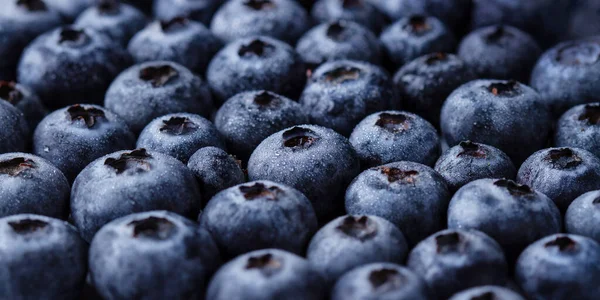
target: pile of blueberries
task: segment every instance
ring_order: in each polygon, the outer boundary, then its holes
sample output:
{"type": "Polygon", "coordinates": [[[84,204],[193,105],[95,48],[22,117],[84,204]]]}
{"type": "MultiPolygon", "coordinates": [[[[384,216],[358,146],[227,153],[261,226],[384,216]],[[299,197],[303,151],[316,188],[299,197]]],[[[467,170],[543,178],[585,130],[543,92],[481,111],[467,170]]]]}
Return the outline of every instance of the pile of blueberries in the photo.
{"type": "Polygon", "coordinates": [[[97,0],[0,0],[0,299],[28,299],[387,300],[600,299],[600,1],[594,0],[97,0]]]}

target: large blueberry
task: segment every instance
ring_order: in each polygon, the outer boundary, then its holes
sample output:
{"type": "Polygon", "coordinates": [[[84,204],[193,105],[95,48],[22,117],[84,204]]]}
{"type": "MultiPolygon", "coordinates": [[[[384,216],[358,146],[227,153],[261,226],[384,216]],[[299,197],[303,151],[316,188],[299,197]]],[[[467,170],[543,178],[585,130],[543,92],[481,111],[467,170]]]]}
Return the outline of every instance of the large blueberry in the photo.
{"type": "Polygon", "coordinates": [[[600,191],[592,191],[584,194],[575,199],[569,206],[565,216],[565,222],[566,232],[579,235],[585,236],[593,239],[600,243],[600,191]]]}
{"type": "Polygon", "coordinates": [[[589,151],[600,158],[600,102],[595,103],[584,104],[573,107],[563,114],[558,121],[555,132],[554,143],[555,147],[571,147],[580,148],[589,151]]]}
{"type": "Polygon", "coordinates": [[[241,167],[241,162],[220,148],[214,147],[204,147],[195,152],[188,161],[187,166],[194,174],[198,181],[201,192],[204,199],[209,200],[217,193],[225,189],[245,182],[245,174],[241,167]]]}

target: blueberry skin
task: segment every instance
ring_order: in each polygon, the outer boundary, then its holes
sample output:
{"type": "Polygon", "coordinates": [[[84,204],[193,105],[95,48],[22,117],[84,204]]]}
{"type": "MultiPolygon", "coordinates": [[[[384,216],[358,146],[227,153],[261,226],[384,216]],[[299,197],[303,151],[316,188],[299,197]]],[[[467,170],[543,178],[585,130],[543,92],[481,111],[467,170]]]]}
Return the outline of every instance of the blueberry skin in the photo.
{"type": "Polygon", "coordinates": [[[375,215],[387,219],[399,228],[405,235],[409,245],[414,245],[430,235],[445,228],[445,222],[446,212],[451,195],[443,178],[431,168],[421,164],[410,162],[395,162],[381,166],[368,169],[355,178],[346,191],[345,203],[346,211],[351,214],[362,214],[375,215]]]}
{"type": "Polygon", "coordinates": [[[481,78],[506,79],[513,79],[522,82],[528,82],[532,70],[542,52],[540,47],[532,36],[514,27],[509,26],[497,25],[482,28],[475,30],[463,38],[458,49],[458,54],[477,74],[481,78]]]}
{"type": "Polygon", "coordinates": [[[402,232],[390,222],[380,217],[361,215],[348,215],[338,217],[325,225],[317,232],[310,242],[306,256],[308,260],[324,277],[331,287],[340,276],[356,267],[377,262],[387,262],[401,264],[404,260],[408,252],[408,247],[402,232]]]}
{"type": "Polygon", "coordinates": [[[566,232],[588,237],[593,239],[600,243],[600,191],[591,191],[580,196],[573,201],[569,206],[565,216],[565,222],[566,232]]]}
{"type": "Polygon", "coordinates": [[[525,298],[517,293],[507,288],[496,286],[489,285],[487,286],[483,286],[471,288],[453,295],[449,300],[464,300],[483,299],[506,300],[525,300],[525,298]]]}
{"type": "Polygon", "coordinates": [[[301,300],[326,300],[327,291],[320,275],[305,259],[294,254],[278,249],[265,249],[244,254],[232,260],[219,269],[209,284],[206,299],[223,300],[237,299],[256,300],[276,300],[280,299],[301,300]]]}
{"type": "Polygon", "coordinates": [[[527,186],[518,184],[512,180],[500,179],[479,179],[468,184],[458,190],[453,196],[448,209],[448,228],[455,229],[474,229],[485,233],[496,240],[502,247],[509,261],[515,261],[522,250],[530,244],[543,237],[560,232],[562,227],[561,213],[551,199],[540,192],[533,190],[527,186]]]}
{"type": "Polygon", "coordinates": [[[229,99],[220,107],[215,116],[215,125],[227,143],[229,149],[239,158],[245,161],[249,158],[255,148],[266,138],[272,134],[289,127],[308,123],[309,119],[307,114],[301,105],[286,97],[270,92],[262,90],[263,91],[255,91],[243,92],[234,96],[229,99]]]}
{"type": "Polygon", "coordinates": [[[198,74],[203,75],[211,59],[222,48],[223,43],[216,37],[201,23],[180,17],[166,21],[155,21],[139,32],[129,41],[128,50],[137,64],[138,63],[161,60],[175,62],[184,66],[198,74]]]}
{"type": "Polygon", "coordinates": [[[4,266],[0,272],[0,294],[7,299],[77,299],[84,286],[87,268],[87,244],[83,241],[74,227],[65,221],[32,214],[19,214],[0,219],[0,264],[4,266]]]}
{"type": "Polygon", "coordinates": [[[600,258],[600,244],[589,238],[576,235],[558,234],[549,236],[534,243],[524,250],[520,256],[515,268],[515,279],[529,299],[539,300],[544,299],[574,299],[591,300],[600,298],[600,258]]]}
{"type": "Polygon", "coordinates": [[[217,193],[225,189],[245,182],[245,176],[244,172],[241,168],[239,161],[220,148],[214,147],[204,147],[195,152],[188,161],[187,166],[194,174],[198,181],[201,193],[205,199],[209,200],[217,193]]]}
{"type": "Polygon", "coordinates": [[[0,155],[0,217],[5,217],[11,215],[28,213],[42,215],[60,219],[67,219],[69,208],[69,204],[70,185],[63,173],[47,161],[37,156],[25,153],[8,153],[0,155]]]}
{"type": "Polygon", "coordinates": [[[71,195],[71,216],[76,227],[80,230],[81,234],[86,241],[91,241],[95,233],[105,224],[113,220],[132,213],[164,209],[191,218],[196,216],[201,205],[201,197],[198,186],[192,173],[178,160],[170,156],[156,152],[148,152],[144,149],[137,149],[132,151],[120,151],[101,157],[90,164],[78,175],[73,184],[71,195]]]}
{"type": "Polygon", "coordinates": [[[344,192],[347,186],[360,171],[359,160],[355,151],[345,137],[328,128],[312,125],[301,125],[292,127],[278,132],[265,139],[253,152],[248,162],[248,172],[249,180],[272,180],[296,188],[310,200],[320,221],[325,221],[339,214],[343,201],[344,192]]]}
{"type": "Polygon", "coordinates": [[[198,149],[209,146],[214,146],[225,149],[225,144],[222,140],[216,127],[208,120],[198,115],[183,113],[176,113],[163,116],[155,119],[146,126],[138,138],[136,147],[164,153],[174,157],[186,164],[189,159],[198,149]]]}
{"type": "Polygon", "coordinates": [[[0,81],[0,99],[7,101],[22,112],[28,124],[28,127],[33,131],[41,120],[49,113],[38,97],[30,88],[14,82],[0,81]]]}
{"type": "Polygon", "coordinates": [[[135,137],[121,118],[115,114],[97,105],[82,105],[78,104],[54,111],[40,122],[33,135],[33,153],[49,161],[64,173],[68,180],[72,182],[80,171],[84,169],[91,162],[100,157],[116,151],[133,148],[135,144],[135,137]]]}
{"type": "Polygon", "coordinates": [[[563,114],[558,121],[556,126],[554,140],[554,146],[559,147],[571,147],[584,149],[594,154],[595,156],[600,157],[600,125],[600,117],[600,103],[583,104],[573,107],[563,114]]]}
{"type": "Polygon", "coordinates": [[[483,285],[504,285],[508,278],[508,267],[500,245],[491,238],[483,233],[475,230],[456,230],[448,229],[437,233],[420,242],[410,253],[407,262],[407,267],[424,279],[432,293],[439,299],[445,299],[458,292],[468,288],[483,285]]]}
{"type": "Polygon", "coordinates": [[[498,149],[488,145],[468,141],[464,141],[444,152],[435,165],[435,170],[445,179],[448,184],[449,189],[453,192],[465,185],[475,180],[487,178],[496,178],[515,179],[517,171],[511,160],[505,153],[498,149]]]}
{"type": "Polygon", "coordinates": [[[214,108],[209,88],[201,78],[195,75],[188,69],[177,63],[165,61],[154,61],[135,65],[126,70],[115,79],[108,89],[104,102],[106,108],[115,112],[122,117],[134,133],[138,133],[155,118],[168,114],[183,112],[198,114],[204,117],[209,117],[214,108]]]}
{"type": "Polygon", "coordinates": [[[340,20],[318,25],[306,32],[298,41],[295,49],[307,65],[314,68],[327,61],[346,60],[351,60],[364,61],[375,64],[381,64],[382,49],[377,36],[368,29],[357,23],[349,21],[340,20]]]}
{"type": "Polygon", "coordinates": [[[105,92],[113,78],[130,63],[130,58],[126,51],[116,43],[93,29],[82,29],[71,26],[58,28],[44,34],[35,39],[24,51],[18,66],[18,82],[33,89],[46,106],[54,109],[77,103],[89,103],[96,104],[101,103],[105,92]]]}
{"type": "Polygon", "coordinates": [[[598,17],[600,10],[600,2],[593,0],[580,0],[576,1],[572,1],[572,5],[571,18],[569,26],[569,39],[576,39],[594,36],[600,34],[600,23],[598,17]]]}
{"type": "Polygon", "coordinates": [[[517,165],[524,161],[529,155],[545,146],[547,142],[553,122],[551,114],[538,93],[526,85],[514,81],[492,80],[475,80],[460,87],[451,94],[443,105],[440,119],[442,132],[450,147],[462,141],[468,140],[493,146],[505,152],[513,161],[517,165]]]}
{"type": "Polygon", "coordinates": [[[27,122],[22,112],[6,101],[0,101],[0,128],[3,128],[0,131],[0,154],[12,152],[24,152],[28,147],[30,143],[29,141],[30,133],[27,122]]]}
{"type": "Polygon", "coordinates": [[[382,29],[385,23],[385,19],[382,13],[372,5],[366,1],[351,1],[329,0],[317,0],[311,10],[311,15],[314,20],[319,23],[323,23],[340,20],[351,21],[358,23],[368,28],[375,33],[379,33],[382,29]]]}
{"type": "Polygon", "coordinates": [[[249,0],[232,0],[225,3],[215,14],[211,22],[210,28],[213,33],[224,41],[229,42],[239,39],[256,36],[269,36],[293,45],[298,39],[310,26],[310,22],[309,17],[306,11],[300,4],[293,0],[269,0],[263,1],[249,0]]]}
{"type": "Polygon", "coordinates": [[[555,116],[559,116],[568,109],[576,105],[600,101],[600,89],[592,79],[600,75],[600,68],[598,64],[600,52],[600,37],[594,37],[592,38],[564,42],[555,46],[547,51],[541,56],[532,72],[531,79],[531,86],[538,91],[544,100],[553,110],[555,116]]]}
{"type": "Polygon", "coordinates": [[[305,66],[299,54],[295,52],[293,48],[283,42],[263,36],[240,39],[228,44],[225,48],[218,52],[210,63],[207,70],[207,80],[214,94],[220,103],[241,92],[252,90],[268,90],[294,99],[300,94],[305,82],[305,66]]]}
{"type": "Polygon", "coordinates": [[[143,13],[133,6],[112,0],[100,2],[100,3],[83,11],[75,21],[74,24],[81,28],[90,28],[107,35],[108,37],[122,45],[126,45],[129,40],[139,31],[144,28],[147,22],[147,18],[143,13]]]}
{"type": "Polygon", "coordinates": [[[254,250],[270,248],[282,249],[299,255],[303,254],[311,237],[318,228],[316,215],[308,199],[300,192],[287,186],[270,181],[254,181],[232,187],[220,192],[210,200],[199,217],[201,226],[211,233],[224,256],[231,258],[254,250]]]}
{"type": "Polygon", "coordinates": [[[91,281],[104,299],[199,299],[204,295],[206,282],[220,263],[219,252],[209,233],[198,227],[196,223],[174,213],[165,211],[153,211],[129,215],[115,220],[103,226],[91,242],[89,260],[91,281]]]}
{"type": "Polygon", "coordinates": [[[344,274],[336,283],[332,291],[331,300],[365,300],[369,299],[392,300],[429,300],[427,287],[424,281],[418,276],[408,269],[399,265],[391,263],[373,263],[358,267],[344,274]]]}
{"type": "Polygon", "coordinates": [[[385,111],[369,115],[355,127],[349,139],[361,160],[362,167],[367,168],[398,161],[411,161],[433,166],[440,153],[440,143],[437,131],[430,123],[415,114],[399,111],[385,111]]]}
{"type": "Polygon", "coordinates": [[[469,66],[461,59],[456,55],[439,52],[424,55],[409,62],[397,71],[393,79],[396,88],[402,101],[402,108],[408,111],[413,112],[422,117],[438,128],[439,128],[441,108],[448,96],[457,88],[464,84],[477,78],[475,74],[469,66]]]}
{"type": "Polygon", "coordinates": [[[577,148],[549,148],[536,152],[523,163],[518,171],[517,178],[518,182],[527,185],[551,198],[557,205],[560,210],[564,212],[572,201],[579,196],[587,192],[600,189],[600,159],[595,156],[591,153],[585,150],[577,148]]]}
{"type": "Polygon", "coordinates": [[[419,15],[413,15],[399,20],[388,27],[381,33],[380,38],[381,43],[389,60],[393,63],[396,68],[400,67],[418,57],[429,53],[440,52],[454,52],[457,42],[452,32],[439,20],[434,17],[426,17],[419,15]]]}
{"type": "Polygon", "coordinates": [[[43,0],[49,8],[58,12],[62,17],[66,21],[70,23],[74,20],[85,10],[95,4],[95,0],[43,0]]]}
{"type": "Polygon", "coordinates": [[[159,20],[169,20],[179,16],[183,16],[208,25],[211,19],[212,19],[213,15],[220,5],[226,2],[226,0],[180,0],[154,0],[153,11],[155,18],[159,20]]]}
{"type": "Polygon", "coordinates": [[[310,117],[311,123],[330,128],[345,136],[349,136],[353,129],[362,119],[371,114],[398,106],[399,101],[391,80],[384,70],[374,65],[356,61],[341,60],[326,63],[317,68],[313,73],[300,97],[299,102],[308,113],[310,117]]]}

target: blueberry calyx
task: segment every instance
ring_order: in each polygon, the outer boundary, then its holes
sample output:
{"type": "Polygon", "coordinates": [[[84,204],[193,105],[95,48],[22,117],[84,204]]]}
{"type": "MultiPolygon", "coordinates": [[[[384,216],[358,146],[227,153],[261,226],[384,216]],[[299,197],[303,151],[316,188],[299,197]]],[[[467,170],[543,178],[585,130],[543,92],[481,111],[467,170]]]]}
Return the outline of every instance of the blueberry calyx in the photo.
{"type": "Polygon", "coordinates": [[[342,84],[348,81],[352,81],[358,79],[362,73],[360,69],[358,68],[346,66],[342,66],[334,69],[323,74],[323,78],[326,82],[334,84],[342,84]]]}
{"type": "Polygon", "coordinates": [[[283,132],[282,136],[283,138],[283,145],[288,148],[297,149],[305,149],[311,147],[319,138],[311,129],[296,126],[283,132]]]}
{"type": "Polygon", "coordinates": [[[374,289],[384,291],[389,291],[394,290],[402,286],[405,282],[404,278],[398,271],[393,269],[383,268],[384,269],[375,270],[370,273],[368,279],[374,289]]]}
{"type": "Polygon", "coordinates": [[[171,80],[178,77],[179,75],[178,71],[169,65],[163,65],[161,66],[155,66],[157,67],[152,66],[141,69],[139,73],[139,78],[143,80],[151,83],[154,88],[163,86],[167,84],[171,80]]]}
{"type": "Polygon", "coordinates": [[[114,169],[118,175],[128,170],[135,170],[136,173],[149,171],[151,167],[150,163],[146,161],[147,159],[153,157],[147,153],[146,149],[137,149],[130,152],[127,152],[120,155],[119,158],[107,158],[104,164],[114,169]]]}
{"type": "Polygon", "coordinates": [[[462,239],[461,235],[457,232],[451,232],[449,233],[441,234],[435,237],[436,242],[437,246],[437,252],[442,253],[457,252],[461,250],[460,247],[462,244],[462,239]]]}
{"type": "Polygon", "coordinates": [[[13,222],[8,222],[8,225],[9,224],[15,233],[24,235],[26,234],[30,234],[43,229],[47,227],[48,223],[40,220],[32,219],[23,219],[25,220],[21,220],[13,222]]]}
{"type": "Polygon", "coordinates": [[[592,204],[596,205],[600,205],[600,197],[597,198],[592,201],[592,204]]]}
{"type": "Polygon", "coordinates": [[[377,227],[376,223],[366,216],[348,216],[343,219],[342,224],[341,224],[335,228],[340,231],[349,236],[359,240],[363,242],[374,237],[377,233],[377,227]]]}
{"type": "Polygon", "coordinates": [[[33,160],[22,157],[17,157],[9,160],[0,161],[0,174],[5,174],[11,176],[16,176],[29,169],[37,167],[33,160]]]}
{"type": "Polygon", "coordinates": [[[188,134],[197,130],[198,126],[193,121],[186,117],[172,117],[167,120],[163,120],[163,124],[159,131],[172,135],[183,135],[188,134]]]}
{"type": "Polygon", "coordinates": [[[97,7],[98,11],[102,14],[115,14],[119,12],[120,3],[116,0],[100,0],[98,3],[97,7]]]}
{"type": "Polygon", "coordinates": [[[0,82],[0,98],[5,100],[14,105],[18,103],[23,97],[23,95],[20,90],[17,89],[16,84],[15,82],[1,81],[0,82]]]}
{"type": "Polygon", "coordinates": [[[156,217],[149,217],[145,219],[132,221],[128,225],[133,227],[133,238],[145,238],[157,240],[163,240],[167,239],[173,235],[176,228],[175,224],[168,220],[164,218],[156,217]]]}
{"type": "Polygon", "coordinates": [[[85,31],[81,29],[68,28],[64,28],[60,31],[58,44],[65,44],[73,47],[77,46],[81,46],[87,43],[89,38],[85,31]]]}
{"type": "Polygon", "coordinates": [[[41,0],[17,0],[16,4],[23,7],[29,11],[43,11],[47,10],[47,7],[45,3],[41,0]]]}
{"type": "Polygon", "coordinates": [[[403,114],[380,113],[378,121],[376,121],[375,125],[380,127],[392,133],[399,133],[408,130],[410,125],[409,117],[403,114]]]}
{"type": "Polygon", "coordinates": [[[72,122],[81,120],[85,123],[88,128],[92,128],[99,120],[105,118],[105,114],[103,110],[93,107],[86,108],[78,104],[76,105],[70,106],[67,110],[69,117],[72,122]]]}
{"type": "Polygon", "coordinates": [[[409,16],[408,24],[404,25],[403,29],[404,29],[413,33],[417,34],[421,34],[430,30],[431,26],[428,24],[427,19],[425,16],[418,15],[414,15],[410,17],[409,16]]]}
{"type": "Polygon", "coordinates": [[[566,236],[560,236],[555,239],[546,243],[545,246],[546,248],[557,247],[558,247],[560,252],[568,252],[573,251],[577,249],[577,243],[573,240],[570,238],[566,236]]]}
{"type": "Polygon", "coordinates": [[[243,3],[244,5],[249,7],[255,10],[261,10],[274,8],[277,5],[270,0],[245,0],[243,3]]]}
{"type": "Polygon", "coordinates": [[[518,95],[519,93],[519,86],[517,81],[511,80],[512,81],[502,82],[496,82],[491,84],[487,87],[488,91],[494,95],[494,96],[509,97],[513,97],[518,95]]]}
{"type": "Polygon", "coordinates": [[[384,167],[378,167],[379,171],[383,174],[387,176],[388,182],[392,183],[393,182],[398,182],[410,184],[414,184],[416,180],[416,176],[420,173],[415,170],[409,170],[407,171],[396,168],[384,167]]]}
{"type": "Polygon", "coordinates": [[[554,149],[550,150],[544,159],[545,160],[551,163],[553,167],[560,169],[566,169],[576,167],[582,163],[582,159],[578,156],[569,148],[562,148],[558,149],[554,149]]]}
{"type": "Polygon", "coordinates": [[[169,20],[164,20],[159,22],[162,31],[165,32],[171,32],[184,27],[188,24],[189,20],[186,17],[180,16],[173,18],[169,20]]]}
{"type": "Polygon", "coordinates": [[[512,180],[506,179],[501,179],[494,182],[494,185],[505,188],[508,190],[511,195],[518,196],[531,194],[534,192],[533,191],[529,186],[520,184],[517,183],[512,180]]]}
{"type": "Polygon", "coordinates": [[[346,29],[346,23],[342,21],[337,21],[328,25],[328,27],[326,31],[326,36],[331,39],[339,42],[340,41],[342,40],[343,34],[346,29]]]}
{"type": "Polygon", "coordinates": [[[246,200],[250,200],[263,199],[267,200],[274,201],[278,200],[277,196],[282,191],[278,187],[274,186],[268,187],[261,183],[255,183],[252,185],[240,186],[239,189],[243,195],[246,200]]]}
{"type": "Polygon", "coordinates": [[[501,40],[504,36],[509,34],[509,32],[505,30],[504,26],[500,25],[495,27],[493,31],[486,35],[485,38],[488,43],[496,43],[501,40]]]}
{"type": "Polygon", "coordinates": [[[438,52],[437,53],[433,53],[428,55],[425,61],[426,64],[429,65],[433,65],[447,60],[448,56],[446,53],[438,52]]]}
{"type": "Polygon", "coordinates": [[[282,266],[282,262],[274,257],[272,254],[268,253],[263,255],[257,256],[252,256],[248,258],[245,268],[248,270],[257,269],[265,276],[269,277],[273,275],[279,271],[282,266]]]}
{"type": "Polygon", "coordinates": [[[459,143],[459,146],[463,149],[462,151],[458,153],[457,157],[466,156],[468,156],[476,158],[485,158],[487,155],[486,151],[476,143],[469,141],[464,141],[459,143]]]}
{"type": "Polygon", "coordinates": [[[261,57],[273,49],[274,49],[274,46],[270,44],[259,39],[255,39],[249,43],[241,46],[238,52],[239,57],[256,56],[261,57]]]}
{"type": "Polygon", "coordinates": [[[492,291],[488,291],[476,296],[474,296],[470,299],[472,300],[494,300],[498,298],[496,296],[492,291]]]}
{"type": "MultiPolygon", "coordinates": [[[[593,105],[585,105],[584,110],[584,111],[578,118],[578,120],[582,121],[586,121],[591,125],[599,125],[600,123],[600,105],[595,105],[591,104],[593,105]]],[[[1,93],[0,96],[1,98],[1,93]]]]}
{"type": "Polygon", "coordinates": [[[266,91],[263,91],[254,96],[253,102],[259,106],[260,107],[267,107],[273,104],[274,100],[278,99],[275,95],[266,91]]]}
{"type": "Polygon", "coordinates": [[[600,43],[585,42],[583,43],[574,42],[567,45],[558,50],[556,60],[562,64],[571,65],[590,65],[594,64],[600,60],[600,43]]]}

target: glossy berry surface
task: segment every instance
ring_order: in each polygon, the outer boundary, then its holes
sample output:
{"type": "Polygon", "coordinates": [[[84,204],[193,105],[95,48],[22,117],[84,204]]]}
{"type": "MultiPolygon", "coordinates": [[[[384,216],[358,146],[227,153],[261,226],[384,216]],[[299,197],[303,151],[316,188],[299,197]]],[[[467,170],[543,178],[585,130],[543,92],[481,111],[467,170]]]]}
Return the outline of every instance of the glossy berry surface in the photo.
{"type": "Polygon", "coordinates": [[[204,199],[209,200],[217,193],[225,189],[245,182],[245,174],[241,167],[241,162],[220,148],[214,147],[204,147],[195,152],[188,161],[187,166],[195,176],[198,181],[201,193],[204,199]]]}

